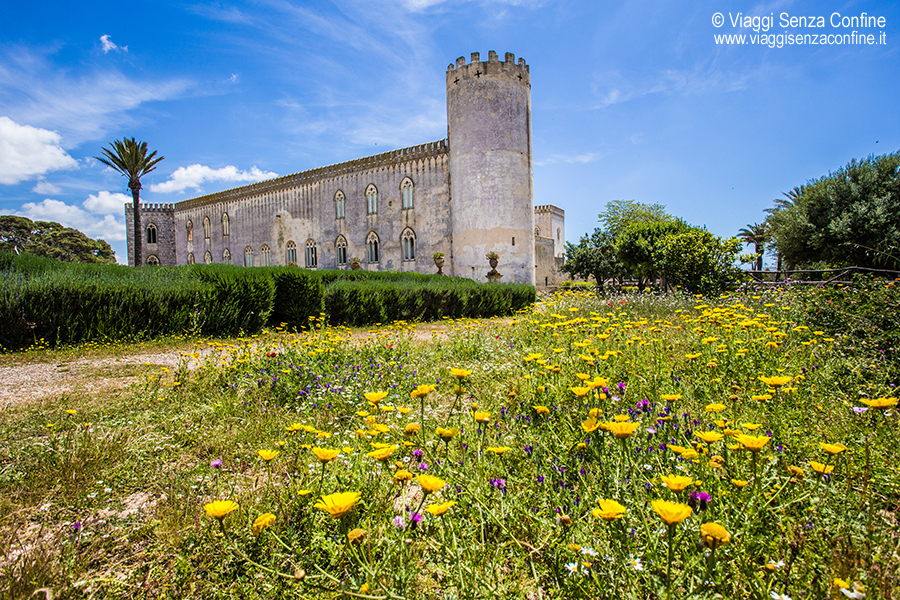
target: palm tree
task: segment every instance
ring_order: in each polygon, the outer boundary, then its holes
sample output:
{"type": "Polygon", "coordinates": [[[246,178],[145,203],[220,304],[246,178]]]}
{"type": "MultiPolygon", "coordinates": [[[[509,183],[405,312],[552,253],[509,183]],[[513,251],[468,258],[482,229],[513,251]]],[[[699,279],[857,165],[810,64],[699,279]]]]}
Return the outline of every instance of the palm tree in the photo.
{"type": "Polygon", "coordinates": [[[762,257],[765,246],[769,239],[769,232],[766,223],[761,224],[755,223],[739,230],[737,237],[746,243],[750,244],[754,244],[755,254],[757,255],[756,270],[761,272],[762,268],[762,257]]]}
{"type": "Polygon", "coordinates": [[[134,266],[140,266],[142,259],[142,242],[143,234],[140,221],[140,204],[139,195],[142,187],[140,181],[141,177],[154,170],[157,163],[165,158],[161,156],[154,158],[158,152],[154,151],[148,155],[146,142],[136,142],[134,138],[124,138],[120,141],[117,140],[111,143],[109,148],[102,148],[104,157],[93,157],[96,159],[119,172],[129,178],[128,187],[132,191],[133,203],[134,233],[134,266]]]}

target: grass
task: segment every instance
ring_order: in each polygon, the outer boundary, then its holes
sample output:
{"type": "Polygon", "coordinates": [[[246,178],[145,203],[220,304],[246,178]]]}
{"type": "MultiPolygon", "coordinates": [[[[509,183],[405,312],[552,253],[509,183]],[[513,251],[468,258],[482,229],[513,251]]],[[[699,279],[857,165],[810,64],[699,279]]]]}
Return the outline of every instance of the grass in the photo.
{"type": "Polygon", "coordinates": [[[896,407],[870,408],[863,402],[895,398],[895,366],[878,353],[861,353],[859,332],[844,337],[839,328],[817,330],[814,291],[747,292],[716,299],[631,294],[600,299],[587,291],[568,291],[508,319],[443,320],[443,332],[423,340],[409,323],[399,322],[361,330],[327,327],[320,319],[307,334],[272,331],[243,339],[199,341],[177,369],[154,369],[129,388],[98,398],[73,394],[7,410],[0,420],[0,588],[7,598],[26,598],[47,589],[54,598],[778,598],[842,598],[865,592],[867,599],[897,596],[898,425],[896,407]],[[316,507],[323,496],[358,491],[345,514],[316,507]],[[216,519],[204,507],[216,499],[236,502],[236,510],[216,519]],[[678,493],[662,479],[675,474],[692,480],[678,493]],[[674,517],[653,507],[659,499],[676,503],[674,517]],[[322,461],[312,449],[339,449],[338,457],[322,461]],[[253,523],[269,513],[275,521],[254,532],[253,523]],[[618,501],[625,511],[604,512],[604,500],[618,501]],[[364,395],[373,391],[387,394],[373,404],[364,395]],[[259,450],[279,452],[266,461],[259,450]]]}

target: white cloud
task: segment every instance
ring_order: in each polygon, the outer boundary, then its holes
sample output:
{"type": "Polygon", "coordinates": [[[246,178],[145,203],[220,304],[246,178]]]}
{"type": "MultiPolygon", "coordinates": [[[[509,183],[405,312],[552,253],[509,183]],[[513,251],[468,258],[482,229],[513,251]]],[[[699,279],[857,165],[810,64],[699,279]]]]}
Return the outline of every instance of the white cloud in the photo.
{"type": "Polygon", "coordinates": [[[32,189],[32,192],[43,195],[59,194],[62,190],[59,186],[45,181],[41,179],[32,189]]]}
{"type": "Polygon", "coordinates": [[[74,228],[93,238],[101,238],[109,242],[126,240],[126,229],[124,219],[124,211],[120,208],[122,216],[118,218],[110,214],[100,216],[94,215],[82,208],[74,205],[69,205],[57,200],[48,198],[38,203],[31,202],[23,204],[21,210],[15,213],[20,216],[24,216],[33,220],[52,221],[58,222],[65,226],[74,228]]]}
{"type": "Polygon", "coordinates": [[[597,152],[587,152],[576,155],[565,155],[555,154],[543,159],[539,159],[535,161],[535,166],[541,166],[558,163],[569,164],[585,164],[598,161],[605,157],[608,154],[597,152]]]}
{"type": "Polygon", "coordinates": [[[0,184],[14,184],[51,171],[77,167],[77,162],[60,147],[61,136],[56,132],[20,124],[3,115],[0,119],[0,184]]]}
{"type": "Polygon", "coordinates": [[[103,53],[107,53],[111,51],[116,50],[124,52],[128,52],[128,47],[126,46],[121,47],[110,41],[111,36],[107,34],[100,36],[103,53]]]}
{"type": "Polygon", "coordinates": [[[131,204],[133,201],[132,196],[121,193],[112,193],[108,191],[101,191],[94,195],[90,195],[82,204],[84,208],[93,213],[104,215],[117,215],[124,214],[124,204],[131,204]]]}
{"type": "Polygon", "coordinates": [[[231,165],[217,169],[198,164],[185,167],[180,167],[173,173],[168,181],[150,186],[151,191],[164,193],[179,192],[189,188],[200,190],[203,183],[215,181],[238,182],[255,182],[278,177],[277,173],[271,172],[263,172],[255,166],[249,171],[241,171],[231,165]]]}

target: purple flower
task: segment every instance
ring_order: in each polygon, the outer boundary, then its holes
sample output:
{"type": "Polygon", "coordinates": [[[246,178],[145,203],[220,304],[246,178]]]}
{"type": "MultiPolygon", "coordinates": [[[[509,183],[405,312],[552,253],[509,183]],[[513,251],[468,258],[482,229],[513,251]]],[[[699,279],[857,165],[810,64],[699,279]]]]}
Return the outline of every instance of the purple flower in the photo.
{"type": "Polygon", "coordinates": [[[868,407],[852,407],[852,410],[857,414],[861,414],[865,413],[868,409],[868,407]]]}
{"type": "Polygon", "coordinates": [[[411,521],[415,524],[417,524],[421,522],[423,518],[423,515],[415,512],[412,512],[410,518],[411,521]]]}
{"type": "Polygon", "coordinates": [[[537,478],[537,482],[540,484],[542,484],[544,481],[544,477],[541,475],[540,474],[537,478]]]}
{"type": "Polygon", "coordinates": [[[506,484],[505,480],[498,478],[492,478],[490,481],[490,485],[498,489],[502,493],[506,491],[506,484]]]}
{"type": "Polygon", "coordinates": [[[393,518],[392,523],[395,528],[400,529],[404,528],[405,524],[405,519],[403,515],[398,515],[393,518]]]}
{"type": "Polygon", "coordinates": [[[73,532],[77,534],[81,532],[83,526],[81,522],[77,522],[72,525],[73,532]]]}
{"type": "Polygon", "coordinates": [[[413,455],[418,458],[419,458],[423,455],[423,451],[421,449],[417,448],[413,451],[413,455]]]}
{"type": "Polygon", "coordinates": [[[693,509],[702,511],[706,509],[708,504],[711,500],[711,496],[707,493],[694,490],[690,492],[687,504],[693,509]]]}
{"type": "Polygon", "coordinates": [[[214,459],[210,464],[211,467],[215,469],[221,469],[223,463],[221,459],[214,459]]]}

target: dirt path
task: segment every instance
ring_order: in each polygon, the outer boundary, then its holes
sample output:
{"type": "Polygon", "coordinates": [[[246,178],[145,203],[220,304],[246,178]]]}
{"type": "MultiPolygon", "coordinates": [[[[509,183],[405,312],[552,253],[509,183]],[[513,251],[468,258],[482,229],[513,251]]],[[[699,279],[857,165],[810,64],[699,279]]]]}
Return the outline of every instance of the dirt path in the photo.
{"type": "MultiPolygon", "coordinates": [[[[0,367],[0,410],[16,404],[39,401],[45,397],[69,394],[107,392],[125,387],[150,371],[158,371],[162,366],[173,370],[181,363],[184,353],[191,350],[190,346],[161,351],[129,353],[126,348],[117,357],[57,359],[52,362],[32,362],[0,367]]],[[[435,334],[445,336],[449,328],[444,323],[417,323],[409,333],[418,341],[430,341],[435,334]]],[[[356,340],[364,340],[378,335],[367,329],[360,329],[350,337],[356,340]]]]}

